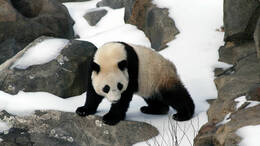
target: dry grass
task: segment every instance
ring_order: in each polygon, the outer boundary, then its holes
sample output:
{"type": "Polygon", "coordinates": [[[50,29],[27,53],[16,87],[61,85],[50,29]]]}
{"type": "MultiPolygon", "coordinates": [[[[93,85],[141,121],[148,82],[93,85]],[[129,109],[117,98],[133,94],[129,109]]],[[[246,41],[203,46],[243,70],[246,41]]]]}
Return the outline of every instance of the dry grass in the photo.
{"type": "Polygon", "coordinates": [[[158,136],[148,141],[146,141],[146,144],[149,146],[180,146],[184,140],[189,144],[184,144],[188,146],[188,145],[193,146],[193,140],[197,134],[200,127],[199,118],[198,116],[189,121],[190,122],[181,123],[174,120],[173,120],[170,115],[167,125],[166,125],[163,126],[163,130],[164,132],[159,134],[158,136]],[[169,129],[165,130],[165,128],[166,127],[169,129]]]}

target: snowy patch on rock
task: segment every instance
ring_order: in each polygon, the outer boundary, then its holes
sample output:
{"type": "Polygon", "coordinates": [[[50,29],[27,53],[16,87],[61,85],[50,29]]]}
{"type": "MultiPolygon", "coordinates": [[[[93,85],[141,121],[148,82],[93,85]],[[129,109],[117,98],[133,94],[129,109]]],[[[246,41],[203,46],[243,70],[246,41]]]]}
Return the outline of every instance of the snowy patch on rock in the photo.
{"type": "Polygon", "coordinates": [[[15,68],[24,69],[28,68],[29,66],[36,65],[44,64],[49,62],[54,59],[59,55],[61,50],[66,46],[69,41],[70,40],[64,39],[60,39],[54,38],[52,39],[47,39],[34,45],[34,44],[28,49],[20,59],[15,62],[11,68],[15,68]]]}
{"type": "MultiPolygon", "coordinates": [[[[4,132],[9,130],[10,128],[7,123],[3,122],[4,121],[0,120],[0,133],[4,133],[4,132]]],[[[2,141],[0,138],[0,143],[2,141]]]]}
{"type": "Polygon", "coordinates": [[[260,102],[256,101],[247,100],[245,96],[242,96],[235,99],[236,103],[237,101],[236,107],[237,111],[244,103],[250,103],[245,107],[248,108],[258,105],[259,103],[260,105],[260,102]]]}

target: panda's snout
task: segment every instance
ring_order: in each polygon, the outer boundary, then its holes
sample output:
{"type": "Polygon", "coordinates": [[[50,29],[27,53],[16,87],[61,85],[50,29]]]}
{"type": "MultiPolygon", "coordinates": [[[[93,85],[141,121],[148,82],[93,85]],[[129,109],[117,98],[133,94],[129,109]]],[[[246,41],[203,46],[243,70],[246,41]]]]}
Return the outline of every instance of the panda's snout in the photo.
{"type": "Polygon", "coordinates": [[[116,103],[120,100],[121,94],[119,93],[118,92],[116,89],[112,89],[114,90],[110,90],[112,91],[108,93],[107,98],[111,103],[116,103]]]}

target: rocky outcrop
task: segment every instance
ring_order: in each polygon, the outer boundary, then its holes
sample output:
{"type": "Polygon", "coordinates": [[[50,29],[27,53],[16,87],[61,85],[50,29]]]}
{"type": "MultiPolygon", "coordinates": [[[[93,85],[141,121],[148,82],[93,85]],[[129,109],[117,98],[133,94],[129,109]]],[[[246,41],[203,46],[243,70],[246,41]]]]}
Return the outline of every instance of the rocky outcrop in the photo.
{"type": "Polygon", "coordinates": [[[260,104],[252,107],[247,107],[251,101],[260,101],[260,64],[256,54],[255,42],[250,41],[240,44],[228,43],[223,47],[220,48],[220,61],[222,61],[233,64],[233,66],[227,70],[220,72],[216,74],[217,78],[215,79],[215,83],[218,90],[218,97],[211,105],[208,111],[208,118],[209,122],[201,128],[199,133],[195,140],[195,145],[200,146],[212,145],[227,146],[236,145],[240,142],[241,138],[236,135],[236,131],[243,126],[254,125],[260,124],[260,116],[259,112],[260,108],[260,104]],[[247,101],[241,106],[237,109],[238,102],[237,99],[242,96],[246,96],[247,101]]]}
{"type": "Polygon", "coordinates": [[[128,0],[103,0],[97,3],[97,7],[102,7],[107,6],[114,9],[123,8],[125,6],[125,2],[128,0]]]}
{"type": "Polygon", "coordinates": [[[74,22],[70,16],[65,6],[59,2],[55,0],[36,0],[0,0],[0,64],[4,62],[7,59],[11,57],[24,48],[24,47],[35,39],[43,35],[65,38],[73,38],[74,36],[73,26],[74,22]]]}
{"type": "Polygon", "coordinates": [[[254,34],[254,39],[256,44],[257,54],[257,55],[260,60],[260,18],[259,16],[258,20],[254,34]]]}
{"type": "Polygon", "coordinates": [[[236,133],[239,128],[251,125],[260,125],[260,116],[259,112],[260,108],[260,71],[259,50],[259,22],[257,22],[259,16],[259,1],[254,0],[250,1],[240,0],[235,1],[231,0],[225,0],[224,7],[225,40],[226,41],[225,45],[219,49],[219,60],[234,65],[226,70],[218,69],[215,70],[215,75],[216,77],[215,82],[218,92],[218,98],[211,104],[207,113],[208,115],[208,122],[200,130],[194,141],[194,145],[199,146],[207,146],[211,145],[222,146],[233,146],[238,145],[241,139],[236,133]]]}
{"type": "Polygon", "coordinates": [[[21,58],[26,51],[39,43],[47,39],[54,39],[47,37],[41,37],[33,42],[15,56],[0,66],[0,90],[4,91],[11,94],[17,94],[21,90],[27,92],[31,92],[42,91],[51,93],[60,97],[65,98],[81,94],[85,92],[86,78],[87,65],[91,58],[96,48],[92,43],[83,41],[71,40],[69,42],[62,50],[58,56],[50,62],[40,65],[35,65],[31,66],[26,69],[9,68],[20,58],[21,58]]]}
{"type": "Polygon", "coordinates": [[[38,146],[46,145],[51,146],[118,146],[130,146],[138,142],[145,141],[157,135],[158,135],[158,131],[152,126],[148,124],[142,122],[126,121],[122,121],[115,126],[111,126],[103,124],[101,117],[93,116],[89,116],[85,118],[78,116],[74,113],[68,113],[56,111],[36,111],[35,114],[25,117],[14,116],[9,114],[6,112],[0,112],[0,119],[7,123],[7,124],[11,126],[10,130],[0,134],[0,138],[4,140],[0,144],[0,145],[5,146],[33,145],[38,146]]]}
{"type": "Polygon", "coordinates": [[[92,11],[85,14],[84,17],[87,21],[90,26],[93,26],[97,24],[101,19],[103,17],[107,14],[107,10],[103,9],[96,9],[92,11]]]}
{"type": "Polygon", "coordinates": [[[247,40],[251,40],[253,39],[252,35],[254,32],[258,17],[260,16],[260,2],[257,0],[249,0],[251,1],[245,0],[224,0],[224,19],[225,37],[225,41],[234,41],[247,40]]]}
{"type": "Polygon", "coordinates": [[[175,22],[168,16],[169,14],[168,9],[164,8],[159,8],[154,5],[151,0],[127,0],[125,4],[125,14],[124,19],[126,23],[129,23],[135,25],[140,29],[144,31],[144,32],[151,42],[152,49],[153,48],[157,50],[161,50],[167,46],[166,44],[175,38],[175,37],[179,32],[175,25],[175,22]]]}

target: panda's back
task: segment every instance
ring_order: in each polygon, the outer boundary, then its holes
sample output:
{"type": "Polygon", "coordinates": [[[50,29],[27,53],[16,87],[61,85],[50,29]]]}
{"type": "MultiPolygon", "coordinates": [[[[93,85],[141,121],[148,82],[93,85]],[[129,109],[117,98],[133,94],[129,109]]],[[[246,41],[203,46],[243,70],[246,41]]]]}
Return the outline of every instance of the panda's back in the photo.
{"type": "Polygon", "coordinates": [[[137,94],[145,98],[147,98],[154,94],[158,92],[159,89],[164,88],[171,88],[178,80],[179,82],[179,78],[176,72],[176,69],[173,63],[166,59],[158,53],[149,48],[143,47],[145,46],[134,45],[130,44],[134,49],[137,54],[139,62],[138,83],[138,90],[137,94]]]}

